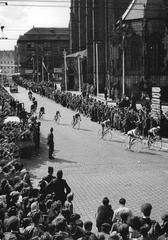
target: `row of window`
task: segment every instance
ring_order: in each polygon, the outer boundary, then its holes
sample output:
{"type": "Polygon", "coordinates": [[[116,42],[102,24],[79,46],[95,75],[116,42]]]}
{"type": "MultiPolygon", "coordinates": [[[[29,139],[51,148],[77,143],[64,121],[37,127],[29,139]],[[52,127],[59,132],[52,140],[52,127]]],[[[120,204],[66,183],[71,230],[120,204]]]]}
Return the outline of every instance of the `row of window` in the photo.
{"type": "Polygon", "coordinates": [[[11,69],[9,68],[13,69],[16,67],[13,66],[0,66],[0,69],[11,69]]]}
{"type": "Polygon", "coordinates": [[[1,61],[0,64],[14,64],[14,61],[1,61]]]}

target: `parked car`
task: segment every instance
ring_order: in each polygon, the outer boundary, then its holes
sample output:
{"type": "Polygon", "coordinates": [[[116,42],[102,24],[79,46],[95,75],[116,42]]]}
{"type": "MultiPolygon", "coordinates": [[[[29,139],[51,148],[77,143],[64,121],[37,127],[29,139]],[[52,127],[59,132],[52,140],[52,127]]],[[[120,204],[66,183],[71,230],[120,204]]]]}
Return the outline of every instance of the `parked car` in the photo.
{"type": "Polygon", "coordinates": [[[11,85],[10,88],[10,92],[13,93],[18,93],[18,86],[16,85],[11,85]]]}

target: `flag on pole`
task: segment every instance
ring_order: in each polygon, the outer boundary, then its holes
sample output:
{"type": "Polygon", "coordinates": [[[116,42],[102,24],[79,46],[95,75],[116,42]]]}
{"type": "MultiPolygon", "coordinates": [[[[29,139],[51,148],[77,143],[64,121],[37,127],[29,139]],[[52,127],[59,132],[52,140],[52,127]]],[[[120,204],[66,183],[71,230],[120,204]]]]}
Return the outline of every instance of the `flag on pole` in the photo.
{"type": "Polygon", "coordinates": [[[47,73],[48,71],[44,63],[44,61],[42,61],[42,65],[43,67],[46,71],[47,73]]]}

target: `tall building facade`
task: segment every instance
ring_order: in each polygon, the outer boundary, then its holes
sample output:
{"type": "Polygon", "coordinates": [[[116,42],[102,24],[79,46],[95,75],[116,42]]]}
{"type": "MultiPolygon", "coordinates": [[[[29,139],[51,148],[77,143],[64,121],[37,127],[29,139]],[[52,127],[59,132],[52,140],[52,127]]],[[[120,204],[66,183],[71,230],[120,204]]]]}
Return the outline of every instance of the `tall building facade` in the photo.
{"type": "MultiPolygon", "coordinates": [[[[83,76],[83,81],[88,83],[93,84],[99,88],[99,92],[103,92],[106,86],[111,94],[116,98],[120,97],[123,93],[130,96],[135,95],[139,98],[139,88],[151,89],[152,86],[167,86],[167,41],[168,13],[165,12],[168,8],[168,4],[166,0],[80,0],[71,0],[70,40],[71,44],[71,54],[85,49],[87,53],[86,59],[81,61],[85,63],[84,71],[81,66],[81,73],[83,76]],[[123,88],[123,78],[124,80],[124,91],[123,88]]],[[[76,67],[76,77],[78,70],[76,67]]],[[[71,60],[75,63],[75,59],[71,60]]],[[[71,72],[71,80],[73,74],[71,72]]]]}
{"type": "MultiPolygon", "coordinates": [[[[111,43],[113,30],[118,19],[120,19],[122,15],[127,8],[131,0],[71,0],[71,7],[70,30],[70,43],[71,54],[79,51],[86,50],[87,54],[86,58],[81,60],[82,64],[81,69],[82,79],[84,83],[92,84],[98,87],[100,92],[103,92],[105,87],[109,87],[110,83],[111,66],[112,62],[110,51],[111,47],[111,43]]],[[[74,61],[75,65],[75,59],[70,61],[74,61]]],[[[71,77],[70,81],[73,79],[71,77]]]]}
{"type": "Polygon", "coordinates": [[[7,51],[3,50],[5,51],[0,51],[0,73],[1,79],[5,79],[12,76],[15,72],[16,68],[15,61],[15,52],[11,50],[7,51]]]}
{"type": "Polygon", "coordinates": [[[69,51],[69,28],[37,28],[33,27],[33,28],[24,34],[25,35],[20,36],[17,42],[16,53],[17,51],[18,64],[21,75],[26,78],[34,78],[34,80],[60,80],[60,82],[63,78],[64,64],[64,59],[63,54],[64,50],[69,51]]]}

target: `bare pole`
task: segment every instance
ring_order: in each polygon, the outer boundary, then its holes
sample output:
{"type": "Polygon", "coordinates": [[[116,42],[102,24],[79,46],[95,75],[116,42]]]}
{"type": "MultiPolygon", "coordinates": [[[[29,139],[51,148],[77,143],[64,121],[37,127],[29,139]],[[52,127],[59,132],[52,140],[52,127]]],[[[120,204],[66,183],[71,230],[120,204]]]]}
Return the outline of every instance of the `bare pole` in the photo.
{"type": "Polygon", "coordinates": [[[122,34],[122,94],[124,97],[125,93],[125,29],[122,34]]]}
{"type": "Polygon", "coordinates": [[[63,53],[64,55],[64,73],[65,87],[65,91],[67,91],[67,70],[66,57],[66,53],[65,48],[63,53]]]}
{"type": "Polygon", "coordinates": [[[96,71],[95,66],[95,12],[94,14],[95,8],[95,3],[94,1],[96,0],[92,0],[92,31],[93,45],[93,82],[95,86],[96,80],[95,71],[96,73],[95,69],[96,71]]]}
{"type": "Polygon", "coordinates": [[[98,51],[98,43],[96,43],[96,77],[97,91],[97,96],[98,98],[99,90],[99,65],[98,58],[99,60],[98,51]]]}
{"type": "Polygon", "coordinates": [[[80,61],[80,56],[79,54],[77,59],[78,61],[78,72],[79,86],[79,92],[81,92],[81,74],[80,61]]]}

